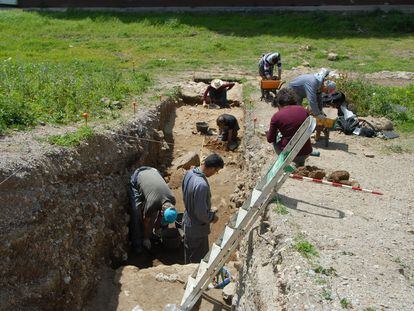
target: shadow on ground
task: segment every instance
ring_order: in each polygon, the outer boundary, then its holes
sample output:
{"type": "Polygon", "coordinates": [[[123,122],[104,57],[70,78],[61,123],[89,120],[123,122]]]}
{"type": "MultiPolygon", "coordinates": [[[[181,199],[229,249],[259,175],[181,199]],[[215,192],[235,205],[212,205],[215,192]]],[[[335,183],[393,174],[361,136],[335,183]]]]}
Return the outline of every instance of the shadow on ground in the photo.
{"type": "Polygon", "coordinates": [[[341,12],[280,12],[258,13],[251,12],[237,13],[221,13],[213,12],[191,13],[125,13],[69,10],[65,12],[56,12],[40,11],[35,14],[52,19],[77,20],[89,19],[98,23],[117,21],[123,23],[141,23],[145,26],[167,27],[174,28],[185,36],[185,32],[190,31],[194,36],[198,35],[184,26],[189,26],[200,30],[207,29],[222,35],[245,37],[252,37],[264,35],[301,37],[317,39],[368,38],[393,38],[409,36],[414,30],[414,20],[411,14],[405,14],[397,12],[386,13],[379,11],[367,13],[359,13],[345,14],[341,12]]]}

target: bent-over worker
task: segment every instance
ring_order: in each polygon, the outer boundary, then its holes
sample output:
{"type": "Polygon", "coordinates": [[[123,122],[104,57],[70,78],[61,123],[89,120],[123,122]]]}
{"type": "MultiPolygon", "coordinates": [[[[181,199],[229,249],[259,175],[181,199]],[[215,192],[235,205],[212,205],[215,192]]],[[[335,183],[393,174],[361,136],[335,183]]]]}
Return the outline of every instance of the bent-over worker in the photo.
{"type": "Polygon", "coordinates": [[[271,53],[263,54],[259,62],[259,75],[260,75],[262,79],[273,80],[280,80],[281,78],[282,68],[281,57],[280,53],[276,52],[271,53]],[[274,67],[277,63],[278,70],[278,74],[277,76],[273,76],[274,67]]]}
{"type": "Polygon", "coordinates": [[[237,138],[239,127],[237,119],[233,115],[227,114],[223,114],[218,117],[216,121],[217,125],[219,128],[219,137],[222,141],[226,141],[227,143],[227,148],[232,151],[237,148],[238,142],[237,138]]]}
{"type": "MultiPolygon", "coordinates": [[[[308,113],[305,108],[297,104],[297,98],[295,92],[289,88],[283,88],[278,93],[272,104],[273,108],[277,106],[280,109],[272,116],[269,129],[267,133],[267,141],[273,144],[275,151],[278,155],[282,152],[291,139],[302,124],[308,117],[308,113]],[[280,133],[282,137],[278,140],[278,133],[280,133]]],[[[311,141],[308,139],[303,147],[293,161],[297,167],[304,165],[306,159],[312,151],[311,141]]]]}
{"type": "Polygon", "coordinates": [[[322,68],[318,73],[314,74],[307,74],[301,75],[296,78],[288,84],[288,87],[294,90],[298,98],[298,103],[301,104],[304,98],[307,98],[313,115],[323,120],[325,117],[322,110],[322,92],[329,93],[333,91],[335,87],[335,83],[331,81],[327,81],[324,83],[330,71],[328,69],[322,68]]]}
{"type": "Polygon", "coordinates": [[[135,171],[131,177],[130,182],[130,214],[129,233],[134,253],[140,253],[143,246],[148,249],[152,248],[150,240],[154,229],[157,229],[160,225],[164,225],[175,222],[177,214],[174,206],[176,202],[173,194],[158,170],[151,167],[142,166],[135,171]]]}

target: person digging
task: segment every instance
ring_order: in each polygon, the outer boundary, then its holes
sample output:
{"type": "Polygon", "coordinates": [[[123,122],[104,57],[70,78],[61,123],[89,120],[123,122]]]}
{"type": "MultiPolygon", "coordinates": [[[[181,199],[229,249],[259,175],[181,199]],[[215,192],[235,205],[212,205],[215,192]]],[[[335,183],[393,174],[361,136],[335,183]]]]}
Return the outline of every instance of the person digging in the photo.
{"type": "Polygon", "coordinates": [[[223,114],[218,117],[216,121],[217,125],[219,128],[219,134],[218,139],[222,139],[220,140],[227,142],[227,149],[233,151],[238,147],[238,131],[240,128],[237,120],[233,115],[227,114],[223,114]]]}
{"type": "MultiPolygon", "coordinates": [[[[272,144],[277,155],[281,153],[302,124],[308,117],[308,111],[297,103],[297,97],[293,89],[287,88],[283,88],[278,93],[272,104],[273,107],[277,107],[280,109],[272,116],[267,136],[267,141],[272,144]]],[[[312,152],[312,148],[310,139],[308,139],[293,161],[296,167],[304,166],[305,161],[312,152]]]]}
{"type": "Polygon", "coordinates": [[[225,83],[219,79],[214,79],[208,87],[204,93],[203,98],[203,106],[207,108],[207,96],[210,100],[209,108],[228,108],[230,107],[227,100],[227,91],[234,87],[235,83],[225,83]]]}
{"type": "Polygon", "coordinates": [[[130,178],[130,205],[129,212],[130,216],[129,231],[129,235],[132,245],[133,252],[138,254],[142,253],[142,248],[151,249],[151,239],[154,231],[158,231],[162,227],[168,226],[169,223],[174,223],[177,216],[177,212],[174,206],[176,202],[174,197],[170,189],[157,169],[144,166],[137,169],[130,178]]]}

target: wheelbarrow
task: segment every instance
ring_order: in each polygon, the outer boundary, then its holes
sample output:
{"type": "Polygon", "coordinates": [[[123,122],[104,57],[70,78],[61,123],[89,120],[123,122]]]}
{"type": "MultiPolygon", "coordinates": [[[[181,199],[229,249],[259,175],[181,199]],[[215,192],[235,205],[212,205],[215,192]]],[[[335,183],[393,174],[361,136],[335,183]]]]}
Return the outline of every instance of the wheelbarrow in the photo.
{"type": "Polygon", "coordinates": [[[285,82],[286,81],[278,80],[270,80],[262,79],[260,82],[261,93],[261,97],[260,100],[262,101],[263,99],[268,102],[272,100],[277,94],[280,89],[285,82]]]}

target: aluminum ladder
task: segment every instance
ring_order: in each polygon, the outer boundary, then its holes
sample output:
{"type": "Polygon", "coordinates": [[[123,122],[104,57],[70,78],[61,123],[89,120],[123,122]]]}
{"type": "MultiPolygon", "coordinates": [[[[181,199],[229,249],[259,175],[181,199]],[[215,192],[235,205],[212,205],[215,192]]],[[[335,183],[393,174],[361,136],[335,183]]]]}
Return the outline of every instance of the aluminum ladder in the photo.
{"type": "Polygon", "coordinates": [[[226,226],[223,234],[212,246],[209,252],[200,263],[196,271],[188,277],[184,294],[180,306],[180,310],[189,311],[198,300],[211,281],[238,245],[244,236],[251,228],[273,198],[289,175],[289,165],[310,137],[316,126],[316,120],[310,115],[297,131],[283,151],[272,165],[265,176],[263,176],[248,198],[240,208],[235,216],[226,226]]]}

